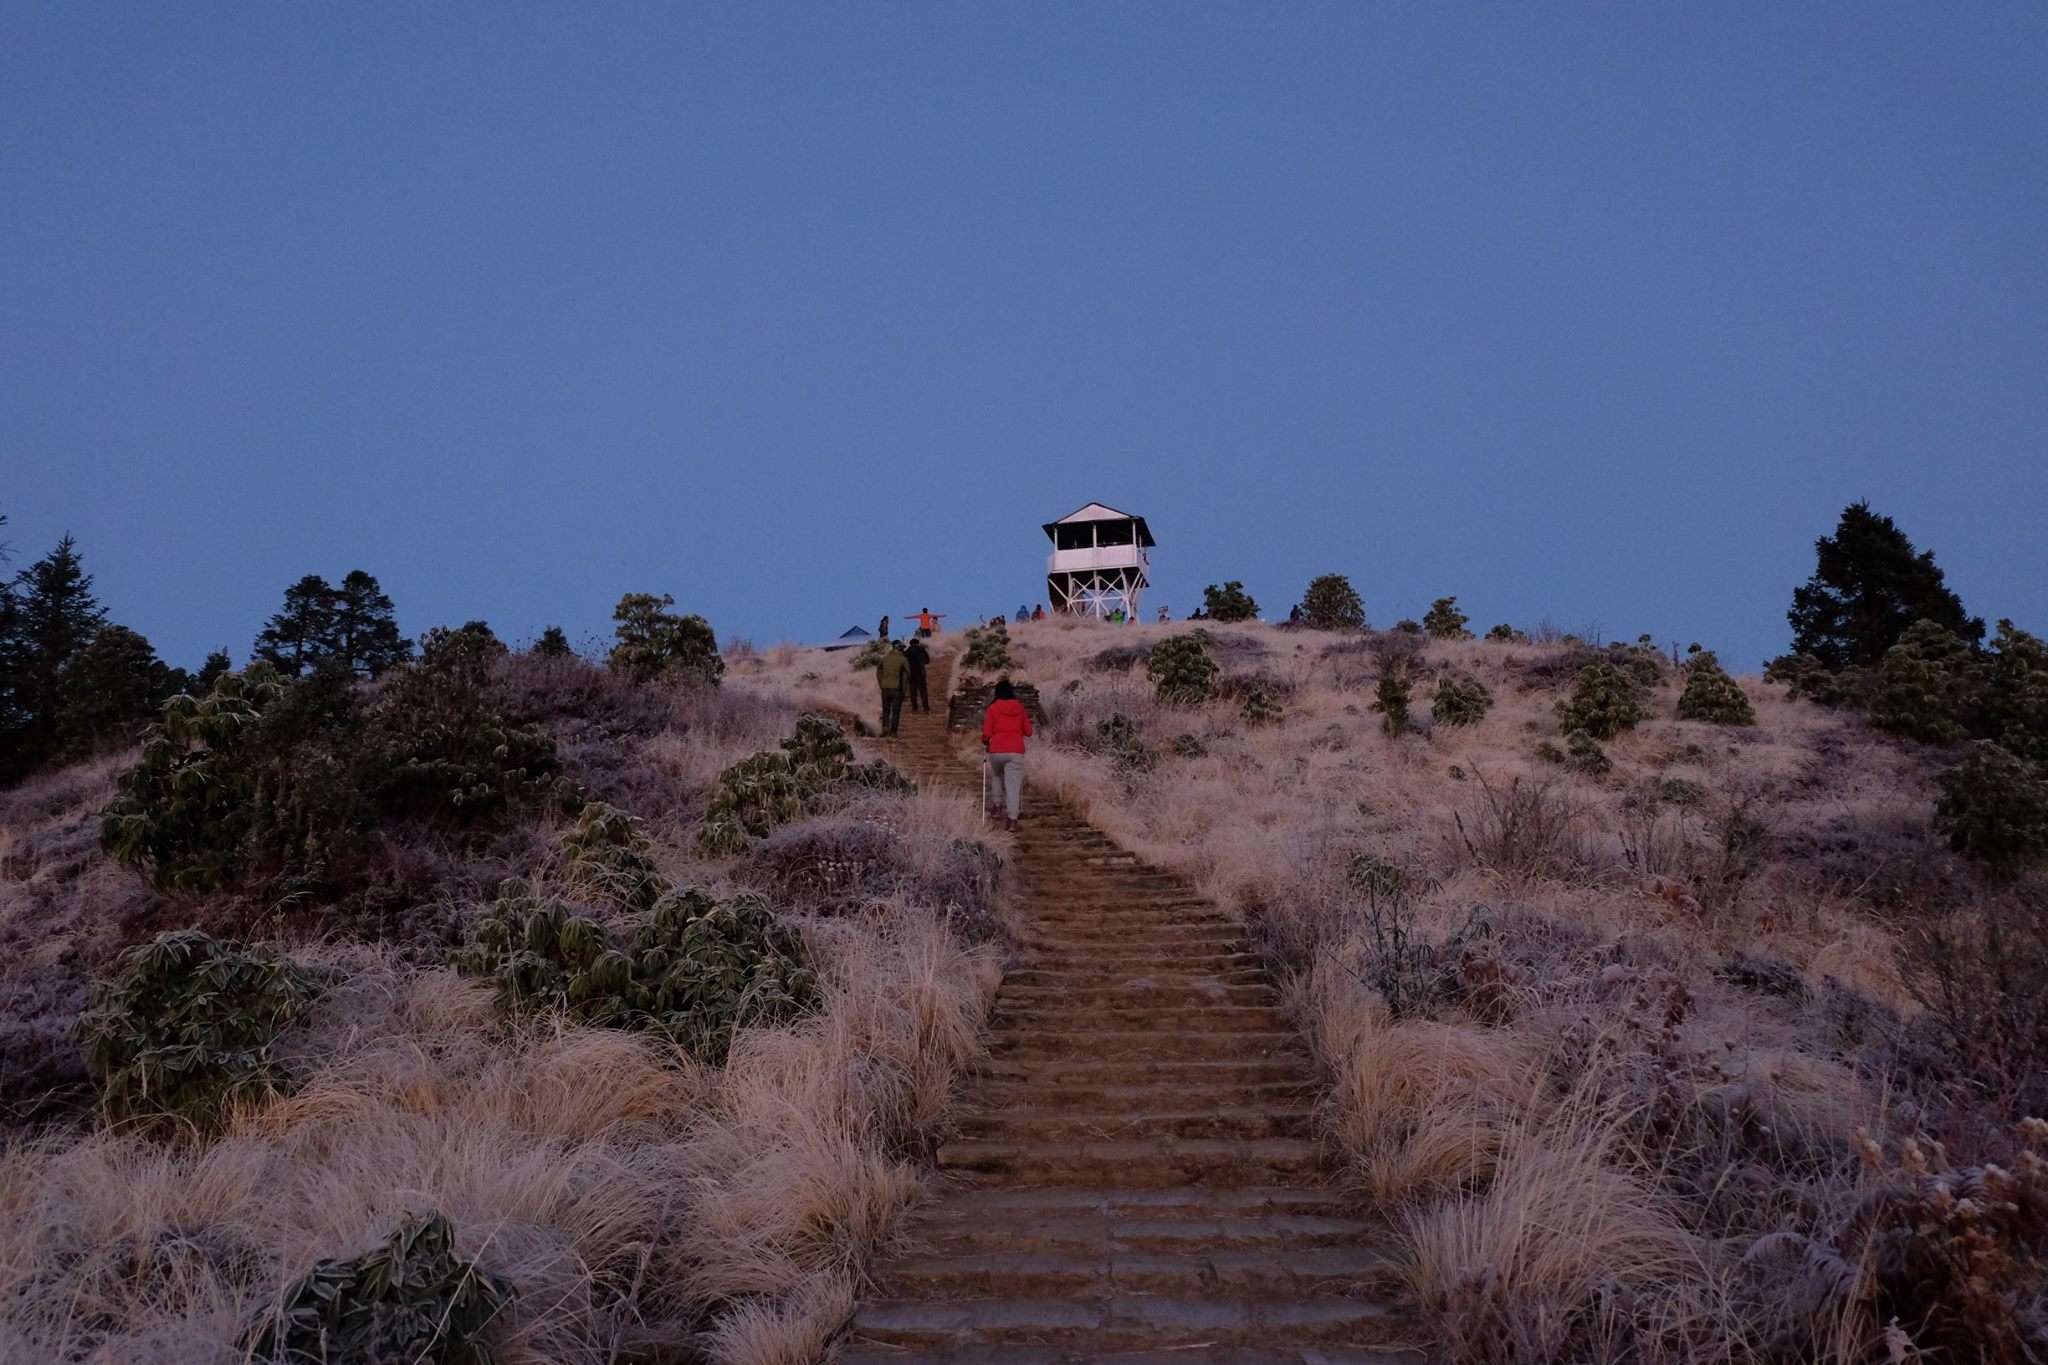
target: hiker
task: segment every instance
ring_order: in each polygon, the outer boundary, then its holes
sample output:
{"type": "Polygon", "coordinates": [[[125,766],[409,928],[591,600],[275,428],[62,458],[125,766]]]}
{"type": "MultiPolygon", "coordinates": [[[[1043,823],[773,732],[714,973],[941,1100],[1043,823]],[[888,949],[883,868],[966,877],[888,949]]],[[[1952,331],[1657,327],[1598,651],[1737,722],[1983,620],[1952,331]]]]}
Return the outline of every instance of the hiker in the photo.
{"type": "Polygon", "coordinates": [[[890,617],[885,614],[880,619],[877,635],[879,639],[885,641],[889,640],[890,626],[890,617]]]}
{"type": "Polygon", "coordinates": [[[1165,624],[1170,622],[1170,613],[1167,606],[1162,605],[1158,608],[1157,619],[1158,623],[1165,624]]]}
{"type": "Polygon", "coordinates": [[[1025,623],[1030,619],[1028,606],[1020,605],[1016,612],[1014,619],[1015,623],[1025,623]]]}
{"type": "Polygon", "coordinates": [[[1016,698],[1013,683],[1006,677],[996,682],[993,699],[985,711],[982,727],[982,740],[994,785],[1003,796],[1007,831],[1016,832],[1022,793],[1026,740],[1034,732],[1028,710],[1016,698]]]}
{"type": "Polygon", "coordinates": [[[877,665],[877,678],[881,694],[881,735],[892,738],[898,731],[903,703],[905,684],[910,672],[910,664],[906,656],[904,643],[899,640],[892,643],[890,649],[883,654],[877,665]]]}
{"type": "Polygon", "coordinates": [[[1034,607],[1031,620],[1036,621],[1041,621],[1045,619],[1046,614],[1043,605],[1040,604],[1034,607]]]}
{"type": "Polygon", "coordinates": [[[918,637],[931,638],[938,629],[937,622],[942,619],[944,614],[933,613],[927,606],[915,614],[918,637]]]}
{"type": "Polygon", "coordinates": [[[927,670],[931,655],[921,639],[913,639],[906,648],[905,655],[908,665],[909,702],[913,710],[925,713],[930,711],[927,670]]]}

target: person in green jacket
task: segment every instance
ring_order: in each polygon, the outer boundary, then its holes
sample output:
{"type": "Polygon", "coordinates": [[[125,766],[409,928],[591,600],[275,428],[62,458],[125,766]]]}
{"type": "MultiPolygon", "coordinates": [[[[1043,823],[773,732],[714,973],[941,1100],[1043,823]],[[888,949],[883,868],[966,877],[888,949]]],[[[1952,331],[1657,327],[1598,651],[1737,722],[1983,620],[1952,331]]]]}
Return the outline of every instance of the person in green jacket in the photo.
{"type": "Polygon", "coordinates": [[[897,736],[902,709],[905,689],[911,669],[902,640],[894,641],[877,665],[877,678],[881,694],[881,735],[886,736],[897,736]]]}

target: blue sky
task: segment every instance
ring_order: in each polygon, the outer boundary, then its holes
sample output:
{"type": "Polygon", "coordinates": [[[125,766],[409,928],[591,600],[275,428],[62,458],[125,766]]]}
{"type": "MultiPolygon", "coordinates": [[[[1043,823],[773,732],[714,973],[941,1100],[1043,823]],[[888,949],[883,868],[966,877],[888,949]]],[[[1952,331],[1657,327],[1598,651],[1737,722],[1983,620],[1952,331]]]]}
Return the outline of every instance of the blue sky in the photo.
{"type": "Polygon", "coordinates": [[[183,664],[224,643],[238,659],[289,581],[361,567],[381,577],[408,630],[481,616],[516,638],[558,621],[576,638],[602,632],[622,591],[669,591],[728,636],[809,640],[927,603],[965,617],[1042,597],[1043,522],[1095,498],[1148,515],[1160,541],[1154,598],[1184,615],[1207,582],[1236,577],[1280,613],[1316,572],[1348,572],[1382,625],[1455,592],[1479,625],[1539,620],[1709,643],[1746,667],[1783,648],[1788,597],[1844,503],[1866,496],[1936,553],[1972,610],[2048,630],[2048,11],[2034,4],[1607,6],[1299,5],[111,6],[14,3],[0,13],[0,497],[18,562],[74,531],[112,612],[183,664]]]}

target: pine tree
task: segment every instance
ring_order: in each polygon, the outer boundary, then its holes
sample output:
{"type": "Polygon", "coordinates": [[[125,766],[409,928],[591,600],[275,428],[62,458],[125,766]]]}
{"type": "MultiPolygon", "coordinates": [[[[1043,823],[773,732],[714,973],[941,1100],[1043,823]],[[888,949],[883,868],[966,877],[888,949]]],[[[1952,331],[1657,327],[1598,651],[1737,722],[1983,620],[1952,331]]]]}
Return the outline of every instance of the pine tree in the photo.
{"type": "Polygon", "coordinates": [[[333,660],[360,676],[376,677],[392,666],[412,657],[413,642],[400,636],[391,598],[382,591],[376,578],[359,569],[349,572],[334,595],[331,631],[333,660]]]}
{"type": "Polygon", "coordinates": [[[561,626],[551,625],[546,627],[530,651],[537,656],[548,658],[566,658],[572,656],[574,652],[561,626]]]}
{"type": "Polygon", "coordinates": [[[334,623],[337,593],[335,589],[320,575],[307,575],[285,590],[282,611],[271,616],[252,646],[252,658],[272,663],[283,675],[294,677],[318,668],[334,651],[334,623]]]}
{"type": "Polygon", "coordinates": [[[58,720],[59,753],[68,758],[84,757],[133,742],[175,686],[174,672],[159,659],[149,641],[139,633],[118,625],[108,625],[66,663],[60,675],[61,704],[58,720]]]}
{"type": "Polygon", "coordinates": [[[92,576],[84,571],[74,538],[67,533],[51,553],[19,573],[12,586],[4,640],[0,640],[0,715],[12,731],[0,775],[9,778],[23,776],[53,755],[58,745],[58,723],[63,700],[61,678],[65,665],[92,641],[104,623],[105,613],[92,590],[92,576]]]}
{"type": "Polygon", "coordinates": [[[215,682],[233,669],[231,657],[226,649],[222,648],[208,654],[197,673],[193,676],[190,689],[195,696],[202,696],[210,692],[215,682]]]}
{"type": "Polygon", "coordinates": [[[1241,622],[1255,619],[1259,612],[1255,599],[1245,592],[1241,581],[1229,580],[1220,587],[1212,584],[1204,588],[1204,612],[1207,618],[1220,622],[1241,622]]]}
{"type": "Polygon", "coordinates": [[[1984,622],[1967,614],[1959,597],[1949,589],[1931,551],[1918,552],[1891,518],[1876,514],[1865,501],[1846,507],[1834,535],[1817,540],[1817,568],[1809,582],[1796,590],[1788,618],[1794,632],[1793,652],[1812,655],[1831,671],[1877,664],[1917,620],[1928,620],[1975,646],[1984,638],[1984,622]]]}
{"type": "Polygon", "coordinates": [[[1433,639],[1464,640],[1472,638],[1471,633],[1467,628],[1469,617],[1458,609],[1456,596],[1450,596],[1435,600],[1420,625],[1433,639]]]}
{"type": "Polygon", "coordinates": [[[1300,606],[1303,622],[1311,628],[1327,630],[1359,630],[1366,625],[1365,611],[1359,595],[1344,575],[1327,573],[1311,581],[1300,606]]]}

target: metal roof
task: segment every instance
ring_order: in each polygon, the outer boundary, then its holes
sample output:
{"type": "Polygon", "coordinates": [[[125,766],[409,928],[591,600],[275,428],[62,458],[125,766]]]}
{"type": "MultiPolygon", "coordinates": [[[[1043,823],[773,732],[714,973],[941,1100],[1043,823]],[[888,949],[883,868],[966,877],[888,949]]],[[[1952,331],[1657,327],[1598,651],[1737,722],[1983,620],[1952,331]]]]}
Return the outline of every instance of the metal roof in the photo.
{"type": "Polygon", "coordinates": [[[1045,523],[1042,528],[1050,539],[1055,537],[1055,528],[1059,525],[1095,521],[1130,520],[1135,522],[1139,541],[1143,546],[1150,548],[1157,545],[1144,517],[1123,512],[1098,502],[1092,502],[1053,522],[1045,523]]]}

